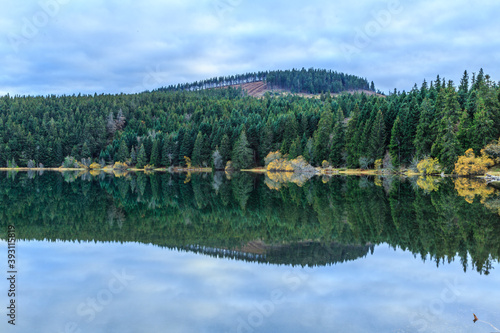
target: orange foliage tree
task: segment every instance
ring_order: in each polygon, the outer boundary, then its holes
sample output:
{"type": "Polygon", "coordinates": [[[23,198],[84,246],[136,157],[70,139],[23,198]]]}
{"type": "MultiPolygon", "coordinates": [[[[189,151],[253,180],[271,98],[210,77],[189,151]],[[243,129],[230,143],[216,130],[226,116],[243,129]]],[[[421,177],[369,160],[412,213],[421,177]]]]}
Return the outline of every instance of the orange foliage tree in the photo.
{"type": "Polygon", "coordinates": [[[472,149],[468,149],[463,156],[460,156],[455,164],[454,174],[455,173],[461,176],[481,175],[486,173],[489,167],[491,167],[495,162],[485,154],[484,150],[481,151],[481,157],[476,157],[472,149]]]}

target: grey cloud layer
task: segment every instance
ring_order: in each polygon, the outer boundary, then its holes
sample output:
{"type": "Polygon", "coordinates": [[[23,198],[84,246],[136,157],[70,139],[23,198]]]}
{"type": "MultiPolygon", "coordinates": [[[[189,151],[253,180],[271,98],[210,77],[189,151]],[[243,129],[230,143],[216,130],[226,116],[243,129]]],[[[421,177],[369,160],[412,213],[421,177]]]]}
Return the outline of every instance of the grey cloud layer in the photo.
{"type": "Polygon", "coordinates": [[[495,80],[499,79],[500,70],[496,64],[499,59],[500,41],[495,37],[500,25],[495,16],[500,10],[500,4],[493,1],[424,1],[412,2],[400,0],[380,1],[274,1],[213,0],[199,1],[92,1],[50,0],[17,2],[7,0],[0,15],[0,27],[3,37],[0,41],[0,94],[56,94],[137,92],[166,85],[252,71],[308,67],[327,68],[361,76],[374,81],[379,89],[389,91],[395,87],[407,90],[424,79],[431,80],[437,75],[458,81],[463,70],[476,71],[483,67],[495,80]]]}

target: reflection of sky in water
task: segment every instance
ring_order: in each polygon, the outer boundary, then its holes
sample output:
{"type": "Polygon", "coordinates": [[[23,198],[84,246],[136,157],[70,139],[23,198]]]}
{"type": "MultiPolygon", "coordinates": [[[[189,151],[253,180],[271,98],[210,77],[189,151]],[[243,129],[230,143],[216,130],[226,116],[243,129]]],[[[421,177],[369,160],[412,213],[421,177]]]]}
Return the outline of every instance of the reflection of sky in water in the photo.
{"type": "MultiPolygon", "coordinates": [[[[488,277],[473,271],[464,274],[459,261],[436,268],[435,263],[414,258],[412,254],[382,246],[375,247],[375,254],[354,261],[328,267],[310,268],[297,268],[249,263],[169,250],[141,244],[45,242],[34,241],[17,243],[19,274],[17,284],[19,292],[16,332],[80,332],[64,326],[74,321],[82,332],[353,332],[417,332],[421,327],[426,332],[491,332],[492,328],[482,323],[472,324],[472,311],[482,319],[500,327],[499,303],[500,295],[498,263],[488,277]],[[112,298],[89,322],[91,309],[85,303],[100,295],[105,302],[110,294],[112,298]],[[115,274],[123,272],[134,277],[121,292],[115,274]],[[115,294],[109,291],[110,282],[115,294]]],[[[0,332],[12,331],[3,319],[0,325],[0,332]]],[[[7,303],[6,294],[2,292],[2,305],[7,303]]],[[[1,241],[1,249],[5,253],[6,243],[1,241]]],[[[5,291],[8,285],[5,281],[0,286],[5,291]]]]}

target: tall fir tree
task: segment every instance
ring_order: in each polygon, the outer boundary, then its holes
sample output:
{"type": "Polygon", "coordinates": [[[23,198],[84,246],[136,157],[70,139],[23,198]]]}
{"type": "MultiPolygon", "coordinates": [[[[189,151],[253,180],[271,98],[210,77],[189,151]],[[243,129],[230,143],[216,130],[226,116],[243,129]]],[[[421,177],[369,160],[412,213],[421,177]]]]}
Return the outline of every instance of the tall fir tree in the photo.
{"type": "Polygon", "coordinates": [[[319,165],[321,164],[323,160],[329,160],[329,146],[330,136],[332,132],[333,122],[333,115],[330,109],[325,109],[322,114],[320,120],[318,124],[318,128],[314,134],[314,148],[313,157],[316,164],[319,165]]]}
{"type": "Polygon", "coordinates": [[[155,166],[159,166],[161,160],[160,149],[160,141],[159,139],[155,139],[153,142],[151,153],[150,161],[149,164],[155,166]]]}
{"type": "Polygon", "coordinates": [[[401,165],[401,143],[403,136],[402,138],[401,127],[401,122],[399,116],[398,116],[395,121],[391,131],[391,138],[389,148],[389,152],[392,158],[392,162],[395,167],[400,167],[401,165]]]}
{"type": "Polygon", "coordinates": [[[497,134],[495,123],[493,119],[493,115],[491,113],[486,107],[482,98],[480,97],[477,104],[477,111],[474,116],[471,133],[471,142],[472,146],[470,148],[474,148],[474,151],[478,152],[493,140],[497,138],[496,134],[497,134]]]}
{"type": "Polygon", "coordinates": [[[240,135],[233,148],[232,155],[232,161],[234,169],[242,169],[251,168],[253,161],[253,152],[249,145],[245,131],[243,130],[240,135]]]}
{"type": "Polygon", "coordinates": [[[144,167],[147,163],[146,151],[145,150],[144,144],[141,144],[137,156],[137,162],[136,167],[140,169],[144,168],[144,167]]]}
{"type": "Polygon", "coordinates": [[[343,165],[345,161],[344,162],[345,148],[345,138],[344,119],[343,110],[339,107],[336,114],[336,118],[333,130],[333,134],[331,142],[330,154],[329,159],[334,167],[339,167],[343,165]]]}
{"type": "Polygon", "coordinates": [[[372,126],[370,136],[369,143],[370,151],[369,156],[374,160],[381,159],[384,157],[386,136],[385,124],[382,112],[378,111],[375,119],[372,126]]]}
{"type": "Polygon", "coordinates": [[[417,158],[421,159],[423,156],[430,155],[432,146],[436,136],[434,131],[432,131],[432,122],[435,113],[433,103],[431,99],[425,98],[420,106],[420,118],[417,127],[414,142],[416,153],[417,158]]]}
{"type": "Polygon", "coordinates": [[[359,130],[361,127],[359,123],[359,108],[357,104],[356,104],[353,111],[352,111],[350,120],[348,121],[346,133],[346,142],[347,164],[350,167],[356,167],[359,165],[359,161],[358,146],[360,138],[359,130]]]}
{"type": "Polygon", "coordinates": [[[121,140],[119,148],[117,153],[115,156],[115,161],[124,162],[126,162],[128,159],[128,148],[126,143],[125,140],[121,140]]]}

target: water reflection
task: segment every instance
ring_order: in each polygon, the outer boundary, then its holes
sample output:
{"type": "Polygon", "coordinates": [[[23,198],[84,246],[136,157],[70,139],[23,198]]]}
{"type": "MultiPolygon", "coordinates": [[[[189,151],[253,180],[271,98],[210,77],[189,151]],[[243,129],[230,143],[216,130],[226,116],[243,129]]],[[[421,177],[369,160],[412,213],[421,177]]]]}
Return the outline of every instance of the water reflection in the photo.
{"type": "Polygon", "coordinates": [[[328,265],[364,257],[373,250],[374,245],[386,243],[393,247],[408,250],[426,260],[431,260],[438,265],[458,259],[464,271],[472,268],[481,273],[489,274],[493,263],[500,256],[500,200],[498,190],[482,181],[473,179],[427,178],[402,179],[393,177],[344,177],[340,176],[293,178],[289,175],[258,175],[248,173],[183,174],[155,173],[89,173],[78,171],[61,173],[1,173],[0,178],[1,238],[5,239],[5,226],[15,223],[19,238],[30,239],[137,242],[231,258],[276,264],[307,266],[328,265]]]}

